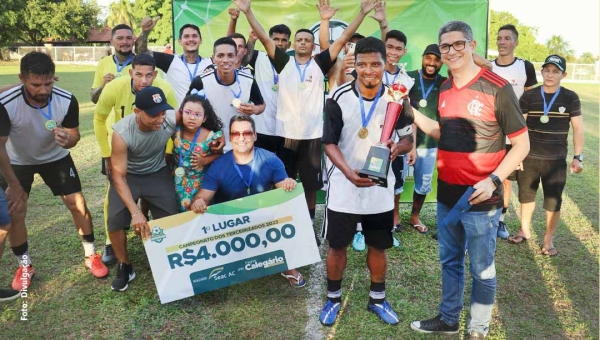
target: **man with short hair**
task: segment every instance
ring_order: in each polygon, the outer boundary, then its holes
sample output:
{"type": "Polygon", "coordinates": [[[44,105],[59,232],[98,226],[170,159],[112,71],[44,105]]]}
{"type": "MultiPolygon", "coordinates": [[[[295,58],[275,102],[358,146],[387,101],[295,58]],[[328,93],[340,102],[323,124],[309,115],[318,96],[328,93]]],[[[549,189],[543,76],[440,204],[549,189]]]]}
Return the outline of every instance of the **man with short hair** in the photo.
{"type": "MultiPolygon", "coordinates": [[[[509,82],[515,92],[517,99],[521,98],[524,92],[532,88],[537,84],[537,80],[535,70],[533,64],[526,60],[515,57],[514,52],[519,43],[518,38],[519,34],[515,26],[511,24],[501,26],[498,30],[496,43],[498,50],[498,58],[490,62],[480,57],[476,56],[474,61],[481,63],[481,59],[491,66],[491,70],[509,82]]],[[[509,204],[512,191],[512,182],[517,180],[518,176],[523,169],[519,167],[519,169],[512,172],[503,183],[504,189],[504,203],[499,220],[498,231],[498,237],[506,240],[509,236],[509,232],[504,220],[509,204]]],[[[507,138],[506,142],[507,152],[511,147],[510,142],[507,138]]]]}
{"type": "MultiPolygon", "coordinates": [[[[368,37],[358,41],[355,50],[357,79],[340,87],[332,93],[326,102],[324,129],[322,140],[328,160],[327,165],[327,172],[329,176],[325,217],[322,235],[330,242],[327,257],[327,301],[320,315],[320,322],[328,327],[335,323],[341,306],[342,294],[341,282],[347,259],[347,248],[353,239],[357,224],[361,222],[367,248],[367,263],[371,276],[368,310],[376,314],[387,324],[395,324],[399,322],[398,317],[385,298],[385,283],[387,267],[386,249],[393,247],[392,229],[393,225],[393,203],[395,175],[390,170],[387,179],[388,183],[387,187],[376,186],[372,179],[360,177],[357,171],[363,166],[371,147],[379,142],[387,112],[387,104],[393,100],[388,87],[382,83],[385,62],[385,46],[379,39],[368,37]],[[361,131],[368,131],[364,135],[361,131]]],[[[401,140],[395,144],[392,138],[385,143],[391,148],[390,160],[395,159],[398,155],[411,150],[413,144],[409,104],[405,100],[405,109],[395,125],[401,140]]]]}
{"type": "Polygon", "coordinates": [[[322,51],[313,58],[312,53],[315,47],[313,32],[307,29],[301,29],[296,32],[294,45],[295,56],[291,57],[279,49],[266,33],[252,12],[250,0],[233,0],[245,15],[252,29],[265,48],[273,66],[279,75],[279,79],[276,130],[278,136],[285,138],[284,144],[278,155],[284,163],[289,177],[294,178],[299,175],[305,190],[305,196],[311,217],[314,221],[316,202],[316,192],[323,186],[321,164],[321,146],[320,141],[323,130],[323,109],[324,77],[332,67],[345,43],[356,31],[365,17],[380,0],[361,0],[360,12],[344,31],[339,39],[332,43],[329,49],[322,51]]]}
{"type": "Polygon", "coordinates": [[[138,91],[135,97],[134,113],[123,118],[114,125],[111,154],[112,176],[108,197],[108,229],[114,252],[118,260],[117,275],[111,285],[113,291],[124,291],[136,276],[127,254],[127,238],[125,232],[131,223],[135,231],[145,239],[151,234],[146,218],[135,203],[141,198],[147,201],[154,219],[159,219],[177,213],[177,204],[174,183],[164,157],[166,144],[176,130],[177,121],[180,119],[179,112],[174,113],[172,106],[168,104],[165,94],[159,87],[148,86],[138,91]]]}
{"type": "MultiPolygon", "coordinates": [[[[437,141],[413,126],[416,131],[416,137],[415,148],[405,156],[407,166],[414,166],[414,185],[413,200],[409,225],[420,232],[427,232],[428,228],[420,219],[420,213],[427,194],[433,190],[431,186],[437,155],[437,141]]],[[[442,64],[441,55],[437,44],[429,44],[423,52],[421,69],[408,72],[407,74],[416,80],[415,84],[411,89],[409,94],[412,104],[417,106],[422,114],[429,118],[439,122],[438,101],[441,85],[447,78],[439,74],[442,64]]]]}
{"type": "Polygon", "coordinates": [[[136,50],[138,54],[148,54],[154,57],[156,61],[156,66],[166,74],[166,79],[173,87],[177,96],[178,102],[182,102],[188,91],[190,85],[194,78],[202,74],[208,66],[212,65],[211,58],[204,58],[199,55],[199,48],[202,43],[202,39],[199,27],[193,24],[185,24],[180,29],[178,43],[183,47],[183,54],[179,56],[149,50],[147,45],[148,36],[156,24],[160,17],[153,18],[147,17],[141,21],[142,31],[135,42],[136,50]]]}
{"type": "Polygon", "coordinates": [[[101,59],[96,68],[94,79],[90,93],[92,102],[97,103],[98,99],[104,88],[110,81],[125,75],[131,67],[130,64],[134,55],[133,50],[134,41],[132,28],[125,24],[120,24],[111,29],[111,40],[110,42],[114,49],[115,53],[101,59]]]}
{"type": "Polygon", "coordinates": [[[31,190],[35,174],[39,174],[55,196],[59,196],[71,213],[85,252],[85,264],[97,278],[108,276],[108,270],[96,253],[92,219],[81,190],[81,182],[76,168],[68,150],[76,145],[80,138],[79,127],[79,107],[77,99],[69,92],[54,86],[55,64],[48,55],[40,52],[30,52],[21,59],[19,78],[23,84],[5,92],[0,96],[0,163],[12,164],[2,169],[3,176],[0,180],[0,187],[5,188],[9,206],[13,207],[11,213],[12,227],[10,235],[11,247],[18,260],[19,266],[12,285],[13,289],[20,290],[29,287],[35,272],[28,252],[27,231],[25,224],[28,197],[31,190]]]}
{"type": "Polygon", "coordinates": [[[569,122],[573,128],[573,136],[574,156],[569,167],[570,173],[580,173],[583,169],[583,161],[584,131],[580,100],[575,92],[561,86],[561,80],[567,76],[565,59],[558,55],[550,55],[545,60],[542,69],[543,84],[524,93],[520,100],[521,110],[525,117],[530,134],[531,144],[531,150],[523,162],[523,170],[517,178],[519,190],[519,201],[521,205],[521,228],[515,236],[509,237],[509,242],[517,244],[525,242],[530,236],[531,221],[535,206],[535,197],[541,180],[544,197],[544,208],[546,212],[546,232],[543,243],[542,250],[543,255],[551,256],[558,255],[553,243],[553,237],[560,219],[560,211],[562,200],[562,193],[566,184],[567,168],[566,158],[568,153],[568,142],[569,122]]]}
{"type": "MultiPolygon", "coordinates": [[[[165,92],[168,103],[174,107],[178,106],[177,96],[170,84],[166,81],[157,77],[154,58],[146,54],[135,55],[132,61],[128,77],[121,77],[107,84],[97,103],[94,113],[94,130],[103,160],[102,167],[102,174],[111,177],[111,153],[110,142],[112,138],[112,127],[107,128],[107,122],[111,120],[115,123],[133,112],[135,94],[147,86],[155,86],[160,88],[165,92]],[[113,111],[115,116],[110,116],[113,111]]],[[[116,258],[109,237],[107,220],[108,216],[108,189],[111,183],[107,181],[107,193],[104,203],[104,218],[106,234],[106,243],[102,261],[108,265],[116,263],[116,258]]],[[[169,139],[167,147],[168,152],[173,146],[169,139]]]]}
{"type": "MultiPolygon", "coordinates": [[[[288,178],[282,162],[272,153],[254,146],[257,138],[254,121],[249,115],[237,115],[230,118],[229,123],[229,138],[233,149],[213,162],[205,174],[202,187],[194,197],[190,208],[198,213],[204,213],[208,205],[212,201],[216,204],[264,192],[276,188],[283,188],[289,192],[297,186],[295,180],[288,178]]],[[[292,269],[281,273],[293,287],[303,287],[307,282],[298,270],[292,269]]]]}
{"type": "MultiPolygon", "coordinates": [[[[228,121],[234,116],[238,114],[255,115],[261,114],[265,108],[265,104],[258,86],[252,75],[248,72],[242,72],[236,69],[235,65],[237,53],[237,45],[233,39],[225,37],[216,40],[214,44],[212,58],[218,68],[209,70],[200,76],[196,76],[190,86],[189,91],[203,92],[203,94],[210,102],[221,121],[228,121]]],[[[231,150],[232,146],[229,137],[229,132],[225,131],[224,138],[226,142],[224,149],[226,151],[231,150]]]]}
{"type": "Polygon", "coordinates": [[[439,122],[415,111],[415,124],[426,134],[438,141],[438,195],[437,215],[439,254],[442,267],[442,299],[438,315],[432,319],[411,322],[411,328],[417,332],[455,334],[459,332],[459,317],[463,306],[465,258],[467,243],[472,281],[470,318],[467,330],[471,339],[482,339],[488,334],[496,290],[495,251],[498,220],[502,205],[502,182],[526,156],[529,150],[529,140],[525,123],[512,87],[507,81],[490,71],[475,64],[472,58],[476,45],[470,26],[463,21],[450,21],[439,29],[439,48],[443,61],[451,71],[452,76],[442,84],[439,97],[439,122]],[[505,147],[505,136],[511,140],[512,148],[507,154],[505,147]],[[475,191],[465,199],[460,199],[471,187],[475,191]],[[451,211],[457,204],[460,211],[451,211]],[[463,205],[468,205],[470,209],[463,209],[463,205]]]}

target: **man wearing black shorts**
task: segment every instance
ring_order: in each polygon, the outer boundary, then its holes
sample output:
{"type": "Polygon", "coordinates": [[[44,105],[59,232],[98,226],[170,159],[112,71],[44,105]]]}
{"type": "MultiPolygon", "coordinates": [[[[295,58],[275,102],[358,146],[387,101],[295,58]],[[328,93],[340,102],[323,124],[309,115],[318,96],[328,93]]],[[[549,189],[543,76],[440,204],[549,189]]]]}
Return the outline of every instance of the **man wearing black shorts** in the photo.
{"type": "MultiPolygon", "coordinates": [[[[352,242],[357,223],[361,222],[366,245],[368,246],[367,263],[371,276],[370,297],[367,309],[377,315],[387,324],[396,324],[400,321],[385,297],[385,283],[387,267],[386,249],[393,247],[392,230],[393,226],[394,192],[395,174],[390,170],[388,174],[388,187],[376,186],[372,179],[359,177],[357,169],[361,168],[367,158],[370,148],[378,143],[386,115],[387,104],[393,100],[388,91],[388,87],[382,84],[385,60],[385,44],[372,36],[357,41],[355,50],[357,79],[341,86],[326,100],[324,130],[322,139],[328,159],[327,172],[329,180],[323,236],[330,242],[327,257],[327,301],[320,315],[320,320],[323,325],[330,326],[336,322],[341,306],[342,291],[341,282],[347,259],[347,247],[352,242]]],[[[391,138],[386,143],[391,149],[391,160],[413,148],[411,120],[404,111],[396,125],[400,140],[397,145],[391,138]]],[[[406,112],[411,112],[409,102],[405,101],[406,112]]]]}
{"type": "Polygon", "coordinates": [[[23,84],[5,92],[0,96],[0,163],[10,163],[13,167],[6,169],[0,181],[0,186],[6,190],[9,205],[18,205],[11,211],[12,227],[10,235],[11,247],[19,262],[19,266],[12,284],[13,289],[19,290],[29,287],[32,278],[35,274],[28,251],[27,232],[25,226],[26,204],[18,204],[19,201],[27,202],[35,174],[39,174],[55,196],[61,196],[63,202],[72,214],[74,223],[82,242],[85,253],[85,264],[95,277],[105,277],[108,273],[106,266],[101,262],[100,255],[96,253],[91,215],[81,192],[81,184],[78,173],[68,150],[76,145],[81,137],[78,129],[79,121],[79,108],[77,100],[71,93],[54,86],[55,65],[49,56],[40,52],[32,52],[21,58],[19,78],[23,84]]]}
{"type": "Polygon", "coordinates": [[[174,133],[176,126],[176,114],[172,111],[173,107],[168,104],[164,93],[159,87],[149,86],[136,93],[134,113],[123,118],[113,127],[111,158],[112,166],[112,178],[108,195],[108,228],[114,251],[118,261],[117,276],[112,283],[111,288],[116,291],[124,291],[136,276],[127,253],[127,239],[125,231],[132,224],[136,232],[146,239],[151,234],[146,218],[136,204],[137,200],[141,198],[147,201],[153,218],[158,219],[177,213],[176,193],[173,180],[165,160],[165,145],[174,133]]]}
{"type": "Polygon", "coordinates": [[[566,183],[567,169],[566,159],[568,151],[568,141],[569,123],[573,128],[574,157],[569,167],[570,173],[580,173],[583,169],[583,159],[584,131],[580,100],[576,93],[560,85],[561,80],[567,75],[565,59],[558,55],[549,55],[542,67],[543,84],[524,93],[520,100],[520,107],[525,117],[529,131],[531,150],[523,162],[523,170],[517,178],[519,189],[519,200],[521,204],[521,230],[514,236],[509,237],[509,241],[516,244],[525,242],[530,236],[531,221],[535,206],[535,197],[541,180],[544,197],[544,208],[546,212],[546,232],[543,243],[542,254],[552,256],[557,254],[553,241],[553,236],[559,223],[563,189],[566,183]]]}

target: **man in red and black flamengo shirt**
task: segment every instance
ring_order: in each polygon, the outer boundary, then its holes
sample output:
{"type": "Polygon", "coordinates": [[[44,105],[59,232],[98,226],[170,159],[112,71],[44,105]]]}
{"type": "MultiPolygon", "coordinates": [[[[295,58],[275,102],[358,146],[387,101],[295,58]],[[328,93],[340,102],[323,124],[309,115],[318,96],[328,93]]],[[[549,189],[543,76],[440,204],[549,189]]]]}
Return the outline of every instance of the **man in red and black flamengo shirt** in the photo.
{"type": "Polygon", "coordinates": [[[440,123],[415,112],[415,124],[426,134],[439,141],[438,165],[438,197],[437,216],[439,251],[442,268],[442,300],[438,316],[428,320],[411,322],[411,328],[422,333],[459,333],[458,321],[463,304],[465,251],[468,244],[472,282],[471,306],[468,330],[471,339],[485,338],[489,329],[496,288],[496,278],[494,258],[498,221],[503,203],[502,181],[515,169],[526,156],[529,150],[529,139],[526,125],[520,110],[518,101],[510,84],[504,79],[490,71],[475,64],[472,55],[476,46],[470,26],[462,21],[450,21],[439,30],[439,47],[443,60],[453,75],[440,87],[439,102],[440,123]],[[470,210],[457,214],[455,219],[449,213],[469,187],[474,187],[474,192],[469,196],[470,210]],[[514,147],[507,153],[505,147],[506,135],[514,147]]]}

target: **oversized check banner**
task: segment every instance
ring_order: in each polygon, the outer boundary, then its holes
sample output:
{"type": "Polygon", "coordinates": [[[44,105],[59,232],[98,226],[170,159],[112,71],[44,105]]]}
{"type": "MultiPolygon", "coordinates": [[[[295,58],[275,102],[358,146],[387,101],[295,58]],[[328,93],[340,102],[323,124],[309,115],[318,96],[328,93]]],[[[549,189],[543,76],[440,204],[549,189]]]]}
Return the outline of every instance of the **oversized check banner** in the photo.
{"type": "Polygon", "coordinates": [[[278,189],[208,207],[206,213],[199,215],[192,212],[188,212],[149,222],[152,234],[144,244],[161,303],[166,303],[291,269],[298,268],[320,261],[319,255],[302,185],[298,184],[296,188],[290,192],[278,189]]]}

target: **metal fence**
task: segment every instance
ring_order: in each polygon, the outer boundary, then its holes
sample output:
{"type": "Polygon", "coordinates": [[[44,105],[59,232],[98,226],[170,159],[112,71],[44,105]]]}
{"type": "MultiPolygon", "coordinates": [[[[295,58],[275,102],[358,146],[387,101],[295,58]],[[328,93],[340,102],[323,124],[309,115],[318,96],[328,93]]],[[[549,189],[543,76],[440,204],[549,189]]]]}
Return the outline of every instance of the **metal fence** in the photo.
{"type": "MultiPolygon", "coordinates": [[[[600,62],[596,62],[595,64],[581,64],[567,63],[567,77],[562,81],[571,82],[592,83],[596,83],[600,82],[600,62]]],[[[536,72],[539,83],[542,78],[541,74],[542,62],[533,62],[536,72]]]]}
{"type": "MultiPolygon", "coordinates": [[[[114,48],[111,46],[22,46],[22,47],[9,48],[10,53],[9,54],[11,60],[20,60],[22,56],[32,51],[44,52],[51,56],[56,63],[95,64],[106,56],[114,53],[114,48]]],[[[155,51],[164,51],[164,46],[149,46],[148,49],[155,51]]]]}

